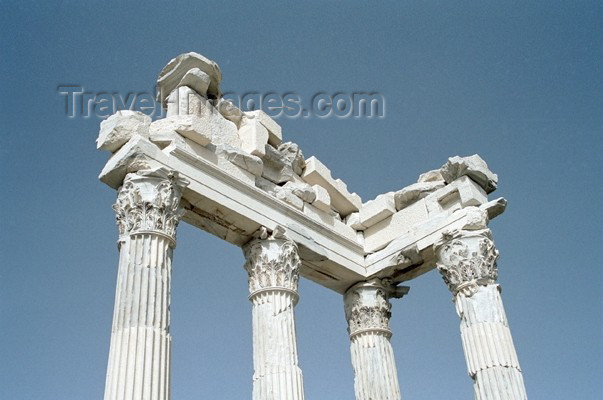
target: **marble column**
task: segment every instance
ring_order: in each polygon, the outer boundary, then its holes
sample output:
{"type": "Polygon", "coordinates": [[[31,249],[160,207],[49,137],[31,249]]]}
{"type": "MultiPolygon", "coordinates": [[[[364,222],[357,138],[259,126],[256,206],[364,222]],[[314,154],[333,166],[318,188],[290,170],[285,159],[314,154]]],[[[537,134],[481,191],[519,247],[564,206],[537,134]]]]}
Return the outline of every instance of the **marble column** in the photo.
{"type": "Polygon", "coordinates": [[[461,321],[461,336],[469,375],[474,383],[475,400],[523,400],[527,399],[523,378],[500,294],[500,287],[496,282],[498,272],[496,263],[499,255],[492,239],[490,230],[485,228],[485,223],[468,225],[464,229],[445,234],[436,246],[437,267],[452,294],[456,309],[461,321]]]}
{"type": "Polygon", "coordinates": [[[168,400],[170,396],[170,355],[171,337],[169,332],[170,316],[170,287],[172,254],[175,243],[176,228],[183,211],[179,206],[182,188],[188,183],[164,168],[129,173],[125,178],[123,185],[119,190],[114,208],[120,235],[118,243],[119,251],[119,267],[104,400],[168,400]]]}
{"type": "Polygon", "coordinates": [[[392,333],[389,326],[389,320],[391,316],[391,304],[388,298],[395,297],[401,297],[408,292],[408,287],[395,287],[390,284],[389,280],[376,278],[365,282],[358,283],[347,290],[344,296],[345,311],[351,343],[351,355],[355,378],[355,394],[356,400],[397,400],[401,398],[394,355],[390,340],[392,333]]]}
{"type": "Polygon", "coordinates": [[[260,238],[253,240],[243,248],[246,260],[245,266],[249,279],[249,298],[252,304],[253,352],[254,373],[253,378],[253,400],[300,400],[304,399],[302,372],[298,364],[294,314],[294,307],[299,299],[297,294],[300,263],[296,244],[285,237],[283,233],[276,230],[271,237],[266,237],[265,231],[260,238]]]}

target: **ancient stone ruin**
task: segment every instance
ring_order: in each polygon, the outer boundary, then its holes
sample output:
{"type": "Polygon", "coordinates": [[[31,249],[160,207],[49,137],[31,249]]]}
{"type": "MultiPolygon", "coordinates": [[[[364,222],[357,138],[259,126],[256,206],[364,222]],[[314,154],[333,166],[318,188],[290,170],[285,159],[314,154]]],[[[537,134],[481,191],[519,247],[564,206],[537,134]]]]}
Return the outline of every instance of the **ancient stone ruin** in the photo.
{"type": "Polygon", "coordinates": [[[294,313],[300,276],[341,294],[348,325],[357,400],[401,399],[389,324],[392,298],[402,298],[409,290],[401,284],[437,268],[451,292],[461,323],[461,336],[469,374],[473,382],[476,399],[526,399],[523,380],[501,298],[496,265],[498,255],[487,223],[505,210],[506,202],[503,198],[489,200],[488,195],[497,188],[497,177],[478,155],[449,158],[441,168],[421,174],[416,183],[364,202],[315,157],[306,158],[297,144],[284,141],[280,125],[262,111],[245,112],[223,99],[220,89],[221,73],[218,64],[196,53],[184,53],[169,62],[158,77],[159,100],[167,110],[166,117],[155,121],[138,111],[119,111],[102,122],[97,147],[112,153],[99,178],[117,191],[116,211],[119,234],[119,270],[105,394],[105,400],[167,400],[170,396],[170,349],[169,316],[171,263],[178,223],[184,221],[242,248],[252,306],[254,375],[253,400],[300,400],[304,398],[302,371],[298,364],[294,313]]]}

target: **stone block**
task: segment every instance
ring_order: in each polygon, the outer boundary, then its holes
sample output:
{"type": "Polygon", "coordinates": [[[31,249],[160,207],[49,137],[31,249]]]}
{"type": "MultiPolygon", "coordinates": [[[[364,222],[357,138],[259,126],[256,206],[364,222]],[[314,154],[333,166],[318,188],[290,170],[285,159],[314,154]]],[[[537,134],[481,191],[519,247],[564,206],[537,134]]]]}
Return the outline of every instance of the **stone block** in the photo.
{"type": "Polygon", "coordinates": [[[316,193],[313,188],[313,187],[305,183],[295,183],[291,181],[286,182],[283,188],[291,191],[295,195],[304,201],[304,202],[312,204],[316,199],[316,193]]]}
{"type": "Polygon", "coordinates": [[[285,142],[278,146],[278,151],[286,158],[290,161],[293,170],[296,175],[301,175],[305,166],[305,159],[303,153],[299,147],[296,143],[289,142],[285,142]]]}
{"type": "Polygon", "coordinates": [[[441,180],[439,181],[435,181],[419,182],[408,186],[398,191],[394,194],[395,210],[400,210],[406,207],[420,199],[425,197],[431,193],[445,186],[445,182],[441,180]]]}
{"type": "Polygon", "coordinates": [[[218,102],[217,108],[224,118],[229,120],[239,127],[243,116],[243,112],[239,108],[234,105],[232,101],[223,98],[218,102]]]}
{"type": "Polygon", "coordinates": [[[479,206],[488,201],[486,193],[480,186],[467,176],[461,176],[460,178],[425,197],[426,205],[428,211],[430,215],[436,215],[442,213],[450,214],[459,209],[471,206],[479,206]]]}
{"type": "Polygon", "coordinates": [[[313,206],[323,211],[328,212],[332,211],[331,204],[331,200],[329,194],[326,189],[319,185],[311,185],[316,195],[315,200],[312,202],[313,206]]]}
{"type": "Polygon", "coordinates": [[[431,170],[420,175],[417,181],[418,182],[430,182],[443,181],[444,179],[440,171],[441,170],[431,170]]]}
{"type": "Polygon", "coordinates": [[[163,138],[168,138],[171,132],[175,132],[184,137],[202,146],[205,146],[212,142],[211,130],[207,128],[204,120],[196,115],[177,115],[154,121],[150,126],[149,131],[150,139],[154,141],[163,138]]]}
{"type": "Polygon", "coordinates": [[[312,185],[319,185],[326,189],[329,194],[331,201],[331,205],[344,217],[353,212],[359,211],[362,204],[361,198],[355,193],[350,193],[347,189],[347,185],[339,179],[336,180],[332,178],[330,170],[314,156],[306,160],[306,166],[302,175],[303,180],[312,185]]]}
{"type": "Polygon", "coordinates": [[[255,156],[262,157],[266,154],[266,146],[268,143],[269,134],[267,129],[255,118],[250,118],[244,117],[240,122],[238,133],[241,143],[241,148],[245,151],[255,156]]]}
{"type": "Polygon", "coordinates": [[[466,157],[461,157],[457,156],[449,158],[446,164],[441,167],[440,171],[447,184],[462,176],[468,176],[480,185],[484,189],[486,193],[491,193],[496,189],[498,179],[497,175],[490,171],[486,163],[478,154],[466,157]]]}
{"type": "Polygon", "coordinates": [[[226,145],[221,145],[216,147],[216,153],[219,157],[223,157],[235,165],[247,171],[255,176],[256,178],[261,176],[263,168],[263,162],[259,157],[249,154],[243,150],[226,145]]]}
{"type": "Polygon", "coordinates": [[[264,167],[262,175],[265,178],[277,184],[286,183],[284,182],[292,181],[294,173],[291,166],[288,161],[280,152],[270,145],[265,145],[265,154],[262,158],[264,163],[264,167]]]}
{"type": "Polygon", "coordinates": [[[359,211],[359,222],[362,226],[369,227],[396,213],[396,209],[394,201],[394,195],[393,191],[388,193],[379,195],[374,199],[363,204],[359,211]]]}
{"type": "Polygon", "coordinates": [[[348,215],[344,220],[345,223],[353,229],[357,230],[358,231],[362,231],[366,229],[366,226],[362,225],[360,222],[360,217],[359,212],[355,212],[348,215]]]}
{"type": "Polygon", "coordinates": [[[208,97],[216,98],[220,98],[220,91],[219,87],[222,77],[219,66],[213,61],[200,54],[192,52],[182,54],[171,60],[167,64],[160,73],[157,81],[158,99],[164,106],[168,95],[180,85],[185,75],[191,70],[198,69],[208,75],[210,79],[206,92],[208,97]]]}
{"type": "Polygon", "coordinates": [[[101,122],[100,127],[99,135],[96,141],[97,145],[97,149],[115,152],[134,136],[137,135],[148,138],[149,134],[149,127],[151,124],[151,118],[143,113],[136,111],[124,110],[117,112],[101,122]]]}
{"type": "Polygon", "coordinates": [[[145,138],[139,135],[135,135],[110,158],[100,173],[99,178],[102,182],[115,189],[122,185],[124,179],[127,173],[134,172],[139,170],[148,169],[160,166],[162,164],[154,159],[161,158],[161,153],[158,147],[145,138]]]}
{"type": "Polygon", "coordinates": [[[282,142],[282,129],[279,124],[275,121],[262,110],[251,111],[245,112],[245,116],[250,119],[256,119],[260,123],[267,129],[269,134],[269,138],[268,143],[277,148],[282,142]]]}
{"type": "Polygon", "coordinates": [[[421,199],[411,205],[397,212],[391,216],[364,230],[365,248],[365,252],[374,252],[383,248],[392,241],[401,236],[410,232],[414,225],[428,219],[428,211],[425,203],[425,199],[421,199]]]}
{"type": "Polygon", "coordinates": [[[207,90],[209,86],[211,79],[208,74],[202,71],[198,68],[193,68],[185,73],[178,86],[186,86],[192,88],[195,92],[204,97],[208,96],[207,95],[207,90]]]}
{"type": "Polygon", "coordinates": [[[276,193],[275,197],[279,199],[300,210],[303,210],[304,201],[289,190],[281,188],[276,193]]]}
{"type": "Polygon", "coordinates": [[[338,219],[331,213],[326,212],[315,207],[305,202],[304,205],[303,212],[311,218],[316,221],[324,225],[329,227],[340,234],[349,239],[357,243],[357,236],[356,231],[338,219]]]}

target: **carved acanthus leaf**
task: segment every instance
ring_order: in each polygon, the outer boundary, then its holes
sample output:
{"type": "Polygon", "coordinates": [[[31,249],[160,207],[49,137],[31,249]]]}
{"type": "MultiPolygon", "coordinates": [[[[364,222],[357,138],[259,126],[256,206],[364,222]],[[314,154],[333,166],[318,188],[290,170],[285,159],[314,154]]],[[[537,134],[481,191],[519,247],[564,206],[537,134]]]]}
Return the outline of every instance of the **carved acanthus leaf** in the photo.
{"type": "Polygon", "coordinates": [[[447,240],[437,250],[439,256],[437,266],[445,282],[453,294],[462,293],[467,296],[474,295],[479,285],[485,285],[495,283],[498,275],[497,264],[499,253],[489,235],[489,230],[480,235],[464,236],[460,233],[446,238],[447,240]]]}
{"type": "Polygon", "coordinates": [[[127,174],[122,187],[118,190],[117,200],[113,207],[116,213],[116,220],[120,235],[134,234],[143,231],[152,231],[164,234],[175,240],[177,224],[185,211],[180,208],[181,190],[188,182],[178,178],[177,174],[171,173],[167,174],[162,171],[152,171],[156,174],[143,171],[127,174]]]}
{"type": "Polygon", "coordinates": [[[299,275],[300,261],[296,244],[289,239],[272,237],[267,239],[256,239],[244,247],[244,252],[246,260],[244,267],[248,273],[249,279],[249,288],[251,295],[264,289],[284,289],[297,293],[299,275]]]}

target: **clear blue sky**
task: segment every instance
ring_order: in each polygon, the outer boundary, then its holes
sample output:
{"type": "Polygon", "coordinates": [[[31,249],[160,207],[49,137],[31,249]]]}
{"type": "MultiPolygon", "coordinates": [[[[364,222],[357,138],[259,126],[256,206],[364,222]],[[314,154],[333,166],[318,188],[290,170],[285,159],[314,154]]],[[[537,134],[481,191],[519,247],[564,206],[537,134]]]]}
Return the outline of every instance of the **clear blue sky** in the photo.
{"type": "MultiPolygon", "coordinates": [[[[530,399],[594,400],[602,398],[603,297],[601,217],[603,142],[603,6],[597,1],[469,2],[427,1],[278,4],[265,5],[228,2],[144,2],[138,5],[107,2],[0,1],[1,144],[0,317],[0,398],[14,400],[82,400],[102,398],[109,343],[117,268],[116,229],[112,207],[116,193],[96,179],[109,154],[94,149],[100,119],[65,118],[64,99],[56,90],[60,84],[79,84],[89,91],[152,91],[157,74],[169,59],[185,51],[197,51],[217,61],[223,72],[223,90],[296,92],[309,99],[315,92],[379,91],[387,98],[385,119],[280,119],[285,138],[299,143],[306,156],[316,155],[365,200],[413,183],[420,173],[441,166],[449,156],[479,153],[500,176],[499,190],[492,195],[508,198],[508,211],[491,224],[501,256],[499,267],[503,296],[530,399]]],[[[251,319],[241,250],[182,223],[174,261],[172,297],[172,399],[239,400],[251,398],[251,319]]],[[[403,396],[407,400],[459,400],[473,398],[462,352],[457,318],[449,293],[436,271],[410,282],[411,294],[393,303],[393,341],[403,396]]],[[[353,399],[353,379],[341,297],[304,279],[297,313],[299,353],[308,400],[353,399]]]]}

